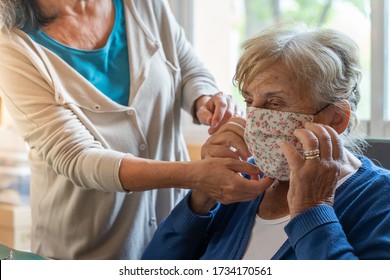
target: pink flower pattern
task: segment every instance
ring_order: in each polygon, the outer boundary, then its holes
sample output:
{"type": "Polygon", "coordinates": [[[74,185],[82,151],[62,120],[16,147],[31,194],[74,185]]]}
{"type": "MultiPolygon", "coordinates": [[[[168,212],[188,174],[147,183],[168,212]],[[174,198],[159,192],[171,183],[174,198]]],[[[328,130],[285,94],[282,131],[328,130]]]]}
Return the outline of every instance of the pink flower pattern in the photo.
{"type": "Polygon", "coordinates": [[[264,174],[272,178],[287,181],[289,180],[290,170],[286,159],[279,145],[282,142],[288,142],[294,145],[299,152],[303,154],[302,144],[298,140],[293,134],[296,129],[303,128],[306,122],[312,122],[315,116],[311,115],[301,114],[290,112],[285,112],[265,109],[252,107],[247,107],[247,120],[244,137],[249,150],[252,154],[256,164],[264,174]]]}

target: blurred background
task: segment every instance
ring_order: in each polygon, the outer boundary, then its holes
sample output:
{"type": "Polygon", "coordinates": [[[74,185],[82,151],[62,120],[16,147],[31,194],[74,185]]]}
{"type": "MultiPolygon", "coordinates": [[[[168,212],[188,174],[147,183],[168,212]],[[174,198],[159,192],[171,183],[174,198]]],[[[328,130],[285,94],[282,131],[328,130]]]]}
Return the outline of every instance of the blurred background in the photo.
{"type": "MultiPolygon", "coordinates": [[[[389,35],[389,0],[169,0],[173,11],[186,33],[188,38],[203,62],[215,77],[221,90],[231,95],[245,108],[242,98],[232,82],[236,64],[241,51],[242,42],[260,31],[266,26],[276,21],[302,21],[311,26],[323,26],[339,30],[349,35],[358,43],[363,71],[363,79],[361,85],[362,98],[358,108],[358,115],[361,120],[359,130],[370,138],[390,139],[389,69],[388,41],[389,35]]],[[[16,249],[29,250],[30,219],[29,200],[29,187],[28,149],[18,134],[0,99],[0,242],[16,249]]],[[[199,148],[207,138],[207,127],[193,125],[191,117],[183,118],[182,125],[191,158],[195,160],[200,158],[199,148]]],[[[387,156],[389,150],[384,150],[381,155],[387,156]]]]}
{"type": "MultiPolygon", "coordinates": [[[[171,0],[172,7],[180,23],[186,31],[187,36],[204,63],[214,75],[221,89],[225,92],[233,95],[235,99],[245,107],[239,94],[232,82],[236,64],[241,51],[241,45],[244,40],[259,32],[264,27],[274,22],[281,21],[301,21],[310,26],[323,26],[339,30],[347,34],[358,43],[363,71],[363,79],[361,83],[362,98],[358,107],[358,115],[360,119],[360,131],[370,137],[378,138],[390,137],[389,109],[390,105],[388,84],[389,76],[388,38],[389,34],[389,0],[221,0],[171,0]]],[[[190,146],[196,145],[203,142],[207,137],[207,130],[203,127],[195,127],[191,125],[191,121],[187,119],[183,123],[186,139],[190,146]]]]}

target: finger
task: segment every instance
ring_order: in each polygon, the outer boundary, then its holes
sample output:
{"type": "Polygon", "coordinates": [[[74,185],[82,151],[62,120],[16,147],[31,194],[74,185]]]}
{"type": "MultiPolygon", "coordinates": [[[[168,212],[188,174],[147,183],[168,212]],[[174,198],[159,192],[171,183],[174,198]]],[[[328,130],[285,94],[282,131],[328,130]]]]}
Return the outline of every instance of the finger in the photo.
{"type": "Polygon", "coordinates": [[[229,127],[226,127],[226,125],[231,124],[235,125],[234,123],[243,127],[243,130],[245,130],[245,123],[246,123],[245,119],[237,117],[228,117],[228,115],[225,115],[222,121],[215,127],[210,127],[208,132],[209,132],[210,136],[218,131],[224,131],[227,129],[229,129],[229,127]]]}
{"type": "Polygon", "coordinates": [[[204,146],[206,150],[208,145],[221,145],[225,146],[229,148],[233,147],[237,152],[242,159],[246,160],[251,154],[248,149],[247,145],[244,139],[245,123],[246,123],[244,119],[235,117],[237,118],[231,118],[229,122],[224,125],[219,129],[217,133],[216,133],[207,140],[204,146]]]}
{"type": "Polygon", "coordinates": [[[227,132],[215,134],[214,136],[210,137],[202,147],[202,158],[206,157],[231,157],[234,153],[234,158],[240,158],[245,160],[251,155],[243,138],[241,133],[237,133],[233,131],[227,131],[227,132]]]}
{"type": "Polygon", "coordinates": [[[235,105],[233,101],[231,96],[227,95],[216,95],[218,96],[213,96],[213,97],[215,101],[214,103],[215,107],[213,116],[211,124],[212,127],[217,127],[224,119],[227,120],[231,118],[234,115],[235,111],[235,105]]]}
{"type": "Polygon", "coordinates": [[[244,178],[239,175],[234,181],[235,186],[240,186],[238,195],[236,192],[226,193],[221,193],[219,201],[225,204],[229,204],[237,202],[245,202],[253,200],[266,190],[271,187],[274,180],[268,177],[263,178],[258,180],[249,180],[244,178]]]}
{"type": "Polygon", "coordinates": [[[257,166],[245,161],[230,160],[230,161],[226,163],[228,168],[233,171],[236,172],[245,174],[249,175],[253,175],[261,173],[260,169],[257,166]]]}
{"type": "Polygon", "coordinates": [[[292,171],[300,169],[304,162],[301,155],[300,154],[297,150],[296,147],[289,143],[283,142],[279,144],[290,168],[292,171]]]}
{"type": "Polygon", "coordinates": [[[241,125],[241,126],[245,128],[246,126],[246,119],[244,117],[240,117],[234,116],[236,117],[232,117],[230,120],[230,122],[234,122],[241,125]]]}
{"type": "Polygon", "coordinates": [[[211,97],[210,102],[213,107],[212,110],[210,110],[212,114],[211,127],[214,127],[218,125],[222,119],[224,115],[226,110],[227,110],[227,106],[226,101],[224,97],[221,93],[219,93],[211,97]]]}
{"type": "Polygon", "coordinates": [[[227,127],[231,125],[237,125],[243,129],[244,130],[245,130],[246,124],[246,120],[244,118],[235,116],[237,117],[234,117],[230,118],[228,122],[221,127],[221,131],[227,127]]]}
{"type": "Polygon", "coordinates": [[[332,160],[333,156],[332,155],[332,142],[330,134],[328,132],[322,125],[309,122],[305,124],[305,127],[314,133],[315,137],[318,139],[318,143],[320,152],[320,157],[325,160],[332,160]]]}
{"type": "Polygon", "coordinates": [[[204,106],[200,107],[197,113],[197,117],[200,123],[204,125],[211,125],[211,123],[213,115],[211,111],[209,110],[204,106]]]}
{"type": "Polygon", "coordinates": [[[230,158],[238,160],[243,159],[241,160],[246,160],[245,155],[241,155],[238,151],[231,148],[218,146],[211,146],[207,148],[208,149],[202,151],[201,156],[202,159],[213,157],[224,158],[230,158]]]}
{"type": "Polygon", "coordinates": [[[339,135],[332,127],[324,125],[323,127],[327,130],[331,138],[332,146],[332,156],[334,160],[340,160],[343,158],[344,152],[343,146],[340,138],[339,135]]]}
{"type": "MultiPolygon", "coordinates": [[[[294,134],[302,145],[303,151],[303,153],[308,152],[317,152],[318,154],[319,145],[319,141],[314,133],[310,130],[306,128],[301,128],[303,129],[295,129],[294,134]]],[[[309,159],[313,161],[313,162],[319,159],[319,155],[317,154],[318,155],[313,154],[315,155],[310,155],[304,156],[304,159],[309,159]]]]}
{"type": "Polygon", "coordinates": [[[243,134],[245,130],[246,123],[244,119],[235,117],[237,118],[231,118],[227,123],[223,125],[219,131],[220,132],[228,131],[232,130],[237,132],[237,134],[243,135],[243,134]]]}

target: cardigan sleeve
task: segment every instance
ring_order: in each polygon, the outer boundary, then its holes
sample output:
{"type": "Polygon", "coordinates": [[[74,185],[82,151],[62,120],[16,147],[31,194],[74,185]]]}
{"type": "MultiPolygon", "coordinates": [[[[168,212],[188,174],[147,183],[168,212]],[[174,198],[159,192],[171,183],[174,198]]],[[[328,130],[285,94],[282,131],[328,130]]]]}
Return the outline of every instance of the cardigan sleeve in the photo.
{"type": "MultiPolygon", "coordinates": [[[[162,34],[160,35],[164,45],[168,46],[173,45],[175,49],[174,54],[170,53],[166,53],[167,57],[171,56],[169,60],[179,68],[181,73],[181,80],[179,88],[182,93],[182,107],[188,112],[192,114],[193,112],[194,101],[201,96],[214,94],[219,91],[214,78],[211,74],[205,67],[195,52],[193,47],[187,39],[184,30],[177,22],[169,7],[168,1],[164,0],[165,1],[154,1],[156,4],[161,6],[160,15],[158,19],[165,28],[161,30],[162,34]],[[166,33],[169,32],[169,37],[166,33]],[[170,42],[167,40],[173,40],[170,42]]],[[[198,120],[194,119],[195,123],[198,120]]]]}
{"type": "Polygon", "coordinates": [[[335,260],[350,259],[348,260],[365,259],[390,259],[390,232],[389,228],[390,222],[390,205],[385,206],[380,210],[366,210],[366,216],[364,213],[362,219],[355,224],[353,231],[357,233],[359,240],[355,243],[355,247],[350,243],[347,236],[332,207],[328,205],[321,205],[309,209],[295,217],[285,228],[287,234],[291,245],[296,253],[297,259],[306,260],[322,259],[335,260]]]}
{"type": "Polygon", "coordinates": [[[190,192],[172,211],[159,226],[152,239],[146,248],[141,259],[165,259],[169,260],[178,259],[199,259],[202,253],[202,250],[207,242],[207,231],[220,207],[218,203],[209,214],[205,216],[196,215],[189,207],[190,192]]]}

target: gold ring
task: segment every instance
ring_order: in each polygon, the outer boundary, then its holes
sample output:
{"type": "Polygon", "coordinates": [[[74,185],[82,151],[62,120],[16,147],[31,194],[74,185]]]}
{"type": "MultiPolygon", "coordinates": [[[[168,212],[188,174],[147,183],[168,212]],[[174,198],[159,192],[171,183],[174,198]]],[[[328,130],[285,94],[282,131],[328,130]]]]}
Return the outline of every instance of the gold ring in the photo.
{"type": "Polygon", "coordinates": [[[304,157],[306,161],[307,160],[314,159],[319,157],[319,155],[316,155],[312,156],[306,156],[304,157]]]}
{"type": "Polygon", "coordinates": [[[318,149],[313,149],[315,150],[305,151],[304,152],[304,156],[305,160],[314,159],[320,156],[320,150],[318,149]]]}

